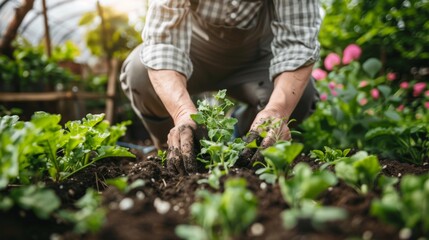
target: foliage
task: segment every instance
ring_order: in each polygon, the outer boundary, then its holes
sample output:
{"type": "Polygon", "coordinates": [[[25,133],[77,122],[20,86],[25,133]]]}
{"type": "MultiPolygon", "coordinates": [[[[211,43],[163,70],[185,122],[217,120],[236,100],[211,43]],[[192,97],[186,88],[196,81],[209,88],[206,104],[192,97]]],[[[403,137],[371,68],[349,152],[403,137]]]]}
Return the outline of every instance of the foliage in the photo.
{"type": "Polygon", "coordinates": [[[325,167],[330,164],[341,158],[346,157],[349,153],[351,149],[346,149],[342,150],[338,149],[333,149],[329,147],[325,146],[324,147],[324,151],[315,149],[310,151],[310,158],[314,158],[317,162],[318,161],[325,163],[323,167],[325,167]]]}
{"type": "Polygon", "coordinates": [[[1,143],[0,148],[0,189],[6,187],[9,182],[17,181],[23,184],[27,184],[35,182],[45,176],[49,176],[53,181],[61,181],[69,177],[77,172],[102,159],[109,157],[135,157],[127,149],[116,145],[116,141],[125,133],[128,122],[123,122],[113,126],[104,120],[104,114],[99,114],[95,115],[89,114],[81,121],[70,121],[65,124],[65,128],[59,125],[61,115],[50,114],[43,112],[36,112],[30,121],[19,121],[18,116],[5,116],[0,118],[1,143]]]}
{"type": "Polygon", "coordinates": [[[225,182],[225,190],[222,194],[216,193],[211,193],[206,190],[199,190],[196,194],[200,200],[191,205],[191,215],[198,227],[186,225],[179,225],[176,229],[176,234],[180,237],[188,239],[230,239],[247,229],[247,227],[255,220],[257,209],[257,200],[251,191],[246,189],[246,180],[241,178],[229,179],[225,182]],[[196,230],[198,235],[191,234],[196,230]]]}
{"type": "Polygon", "coordinates": [[[362,194],[367,194],[371,190],[373,190],[377,183],[377,179],[381,173],[381,167],[378,160],[377,156],[373,155],[368,155],[368,153],[364,151],[360,151],[350,157],[346,157],[338,159],[335,164],[335,172],[338,178],[344,180],[347,184],[351,186],[358,192],[362,194]]]}
{"type": "Polygon", "coordinates": [[[10,209],[14,206],[16,206],[22,209],[29,210],[33,211],[38,218],[45,219],[49,218],[53,212],[59,209],[61,203],[59,198],[58,198],[53,190],[45,188],[43,185],[39,184],[37,185],[33,185],[25,186],[17,188],[12,188],[8,194],[3,196],[0,192],[0,211],[6,211],[10,209]]]}
{"type": "Polygon", "coordinates": [[[52,52],[52,57],[51,55],[52,60],[56,62],[65,61],[74,61],[76,57],[80,56],[80,51],[78,46],[74,43],[72,41],[68,40],[63,45],[59,45],[55,46],[52,52]]]}
{"type": "Polygon", "coordinates": [[[42,47],[37,47],[31,46],[28,42],[21,40],[15,44],[16,46],[14,51],[12,60],[3,55],[0,55],[0,86],[2,86],[2,90],[19,92],[28,91],[40,91],[53,90],[57,84],[61,84],[66,85],[77,78],[72,73],[60,67],[54,59],[51,59],[46,56],[42,47]]]}
{"type": "Polygon", "coordinates": [[[118,178],[108,179],[106,180],[106,184],[116,187],[118,190],[126,194],[132,190],[134,189],[145,185],[145,181],[141,179],[138,179],[133,182],[130,185],[128,182],[128,177],[116,177],[118,178]]]}
{"type": "Polygon", "coordinates": [[[260,179],[265,180],[266,182],[274,184],[279,176],[287,176],[290,170],[292,163],[301,152],[304,147],[302,143],[293,143],[290,141],[277,141],[274,145],[267,148],[261,151],[261,153],[264,157],[265,163],[261,162],[255,162],[255,166],[256,164],[262,165],[262,167],[256,171],[256,174],[259,175],[260,179]]]}
{"type": "Polygon", "coordinates": [[[429,157],[429,125],[424,123],[416,125],[392,127],[393,128],[380,127],[372,129],[365,134],[365,138],[368,142],[369,149],[373,152],[381,154],[383,156],[390,158],[398,158],[405,159],[409,162],[421,165],[424,159],[429,157]]]}
{"type": "Polygon", "coordinates": [[[324,8],[326,13],[322,24],[319,38],[323,48],[336,51],[353,42],[361,45],[364,50],[365,58],[374,57],[380,57],[385,59],[388,68],[393,68],[402,73],[408,74],[413,66],[423,66],[427,67],[427,61],[429,58],[429,42],[428,38],[429,26],[425,17],[429,14],[429,4],[424,0],[401,0],[375,1],[331,0],[325,2],[324,8]]]}
{"type": "Polygon", "coordinates": [[[375,216],[383,221],[397,226],[401,228],[409,228],[419,235],[420,234],[426,236],[429,234],[429,174],[419,176],[411,175],[406,175],[401,179],[399,192],[392,187],[385,188],[385,190],[381,198],[373,201],[371,207],[371,215],[375,216]]]}
{"type": "Polygon", "coordinates": [[[103,26],[100,20],[98,12],[89,12],[83,15],[80,20],[79,25],[88,28],[85,37],[86,45],[95,56],[99,56],[111,58],[112,57],[120,59],[125,59],[131,50],[138,45],[141,41],[140,33],[129,23],[128,15],[122,13],[118,13],[115,9],[108,7],[102,7],[103,16],[104,20],[105,34],[102,34],[103,30],[103,26]]]}
{"type": "Polygon", "coordinates": [[[309,219],[313,227],[318,228],[323,227],[323,224],[328,221],[344,219],[346,216],[345,210],[339,208],[322,206],[318,204],[314,201],[322,192],[326,191],[329,187],[333,186],[337,183],[337,179],[334,174],[326,170],[322,170],[314,172],[311,169],[306,163],[299,163],[293,168],[294,176],[287,180],[283,175],[279,179],[279,183],[283,199],[292,207],[282,212],[282,216],[283,222],[286,228],[292,228],[298,225],[299,221],[302,220],[309,219]]]}
{"type": "Polygon", "coordinates": [[[210,103],[207,99],[197,101],[198,108],[198,112],[190,117],[198,124],[204,126],[208,132],[208,139],[200,139],[201,150],[198,156],[198,160],[204,163],[214,174],[210,175],[208,180],[203,179],[200,183],[208,183],[213,187],[217,189],[219,188],[219,178],[228,173],[228,169],[234,166],[239,157],[239,154],[245,146],[245,142],[240,138],[232,140],[234,129],[237,119],[228,117],[225,117],[228,109],[232,107],[233,103],[226,98],[226,90],[220,90],[214,96],[215,103],[210,103]],[[206,159],[207,155],[210,159],[206,159]]]}
{"type": "Polygon", "coordinates": [[[362,63],[358,61],[361,51],[358,45],[350,45],[344,51],[341,58],[338,54],[332,53],[324,59],[325,70],[320,68],[314,69],[313,76],[317,79],[316,83],[320,93],[320,102],[318,102],[316,111],[300,125],[307,150],[314,149],[321,149],[325,146],[342,149],[349,148],[355,148],[368,151],[373,150],[372,145],[364,136],[371,130],[379,127],[388,129],[402,126],[423,124],[429,121],[429,89],[426,83],[415,80],[396,83],[397,77],[394,73],[380,74],[381,62],[377,59],[371,58],[362,63]]]}
{"type": "Polygon", "coordinates": [[[58,213],[59,217],[65,221],[71,223],[73,223],[75,232],[80,234],[90,232],[94,233],[98,231],[102,226],[106,220],[106,211],[101,205],[101,196],[97,192],[90,188],[88,188],[85,195],[81,198],[75,203],[76,210],[60,210],[58,213]]]}

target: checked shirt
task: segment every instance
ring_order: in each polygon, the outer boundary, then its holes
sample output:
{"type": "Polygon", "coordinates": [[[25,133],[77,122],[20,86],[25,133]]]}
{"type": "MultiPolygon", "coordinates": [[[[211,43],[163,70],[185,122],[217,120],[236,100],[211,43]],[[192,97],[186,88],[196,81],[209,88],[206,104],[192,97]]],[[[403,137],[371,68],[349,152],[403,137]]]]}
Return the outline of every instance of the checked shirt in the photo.
{"type": "Polygon", "coordinates": [[[212,26],[242,29],[251,29],[257,25],[258,15],[266,5],[268,1],[272,1],[272,16],[270,24],[271,30],[274,36],[271,45],[273,56],[270,67],[270,79],[285,71],[292,71],[302,66],[314,63],[319,57],[320,45],[318,41],[318,34],[321,21],[319,11],[319,0],[200,0],[197,7],[191,6],[191,0],[151,0],[146,20],[146,24],[142,34],[143,40],[143,49],[140,54],[141,60],[146,67],[153,69],[161,69],[174,70],[183,74],[189,79],[193,70],[192,62],[189,57],[192,35],[193,14],[212,26]]]}

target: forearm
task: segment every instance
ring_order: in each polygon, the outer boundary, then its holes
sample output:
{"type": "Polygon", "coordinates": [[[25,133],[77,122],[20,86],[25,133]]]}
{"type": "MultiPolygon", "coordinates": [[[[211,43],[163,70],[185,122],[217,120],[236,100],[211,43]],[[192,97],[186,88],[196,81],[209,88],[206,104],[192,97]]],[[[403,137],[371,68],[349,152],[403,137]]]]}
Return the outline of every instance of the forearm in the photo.
{"type": "Polygon", "coordinates": [[[307,85],[308,84],[313,66],[313,64],[306,66],[302,67],[294,71],[284,72],[278,75],[274,80],[274,89],[269,101],[265,109],[271,110],[279,115],[275,117],[284,118],[288,120],[300,100],[307,85]]]}
{"type": "Polygon", "coordinates": [[[197,110],[186,88],[187,81],[185,76],[175,71],[169,70],[155,70],[149,69],[148,71],[150,80],[153,86],[155,91],[159,97],[172,118],[175,124],[180,120],[189,118],[189,113],[196,113],[197,110]]]}

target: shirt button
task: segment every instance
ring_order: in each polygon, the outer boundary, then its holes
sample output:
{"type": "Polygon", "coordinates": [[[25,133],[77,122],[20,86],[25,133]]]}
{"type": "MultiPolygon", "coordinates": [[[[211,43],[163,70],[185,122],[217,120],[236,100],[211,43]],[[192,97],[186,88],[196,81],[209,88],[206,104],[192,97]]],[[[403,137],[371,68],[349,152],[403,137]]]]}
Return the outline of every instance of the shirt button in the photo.
{"type": "Polygon", "coordinates": [[[238,5],[238,1],[236,0],[234,0],[231,2],[232,6],[237,7],[238,5]]]}
{"type": "Polygon", "coordinates": [[[234,12],[235,13],[231,13],[230,16],[231,19],[236,19],[237,18],[237,14],[234,12]]]}

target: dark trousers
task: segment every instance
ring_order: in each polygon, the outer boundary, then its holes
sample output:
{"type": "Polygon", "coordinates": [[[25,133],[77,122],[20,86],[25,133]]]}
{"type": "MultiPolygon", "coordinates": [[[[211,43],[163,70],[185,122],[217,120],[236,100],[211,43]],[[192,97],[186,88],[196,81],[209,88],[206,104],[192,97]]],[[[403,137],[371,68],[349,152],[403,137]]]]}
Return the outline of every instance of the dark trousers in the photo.
{"type": "MultiPolygon", "coordinates": [[[[193,20],[193,33],[190,54],[194,69],[193,73],[187,84],[188,92],[193,96],[206,92],[211,92],[226,88],[228,96],[243,104],[243,110],[237,117],[239,121],[237,128],[238,133],[241,137],[248,131],[255,116],[267,104],[273,89],[273,84],[269,77],[269,68],[272,55],[270,44],[273,37],[270,28],[270,15],[267,8],[259,16],[259,22],[255,28],[247,30],[232,29],[208,25],[203,22],[194,15],[193,20]]],[[[121,86],[125,94],[129,99],[134,110],[141,119],[146,129],[157,147],[165,144],[169,130],[173,127],[173,122],[158,96],[156,94],[149,79],[147,70],[139,58],[142,44],[132,51],[123,64],[120,77],[121,86]]],[[[312,78],[304,92],[303,96],[292,114],[290,119],[296,119],[298,123],[310,115],[319,97],[312,78]]]]}

